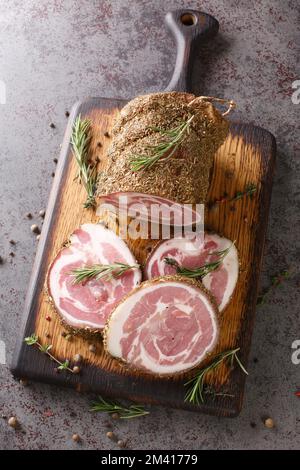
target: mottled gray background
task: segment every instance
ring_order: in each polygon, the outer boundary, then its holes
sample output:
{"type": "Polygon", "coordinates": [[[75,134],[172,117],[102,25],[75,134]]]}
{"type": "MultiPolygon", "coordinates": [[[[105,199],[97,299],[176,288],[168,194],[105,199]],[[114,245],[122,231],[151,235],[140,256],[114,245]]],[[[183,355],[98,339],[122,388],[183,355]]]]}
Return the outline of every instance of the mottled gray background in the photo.
{"type": "MultiPolygon", "coordinates": [[[[299,46],[299,2],[278,0],[252,1],[247,0],[167,1],[25,0],[8,0],[0,4],[0,78],[7,84],[7,105],[0,105],[1,207],[0,230],[0,254],[6,260],[1,267],[0,340],[6,341],[8,362],[11,358],[37,243],[29,228],[31,223],[23,215],[30,210],[35,215],[46,205],[52,181],[51,173],[56,169],[52,159],[58,155],[66,123],[65,111],[77,100],[89,95],[128,98],[147,91],[161,90],[167,85],[175,61],[175,50],[172,40],[163,23],[164,14],[169,10],[185,6],[197,8],[212,14],[221,22],[220,34],[213,44],[200,51],[194,75],[194,88],[196,92],[235,99],[238,104],[237,117],[266,127],[277,137],[278,156],[262,281],[264,287],[269,285],[271,275],[286,268],[293,270],[291,278],[271,294],[266,305],[258,308],[243,411],[237,419],[229,420],[193,413],[153,407],[150,417],[114,423],[115,432],[134,449],[198,449],[299,448],[299,399],[293,393],[300,385],[300,367],[291,363],[291,342],[300,337],[299,320],[299,276],[297,271],[300,255],[299,244],[300,170],[299,107],[291,102],[292,82],[298,78],[296,41],[299,46]],[[276,428],[271,430],[265,428],[262,422],[263,415],[270,415],[276,423],[276,428]],[[17,240],[15,248],[9,245],[9,239],[17,240]],[[56,129],[49,128],[50,122],[55,122],[56,129]],[[8,256],[11,251],[15,251],[15,257],[8,256]]],[[[12,378],[7,367],[0,365],[0,441],[1,449],[70,449],[74,448],[95,449],[116,447],[106,437],[105,416],[90,414],[89,409],[90,398],[72,391],[36,384],[24,388],[12,378]],[[5,418],[15,414],[22,425],[22,430],[16,431],[8,427],[5,418]],[[76,431],[84,439],[81,445],[73,443],[70,437],[76,431]]]]}

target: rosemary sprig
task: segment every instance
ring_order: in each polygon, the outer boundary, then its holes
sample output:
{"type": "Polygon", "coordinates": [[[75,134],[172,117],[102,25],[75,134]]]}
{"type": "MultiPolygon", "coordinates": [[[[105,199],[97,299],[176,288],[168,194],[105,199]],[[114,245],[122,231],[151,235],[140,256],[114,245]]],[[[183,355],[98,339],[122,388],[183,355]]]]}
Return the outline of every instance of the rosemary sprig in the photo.
{"type": "Polygon", "coordinates": [[[177,273],[189,278],[197,278],[206,276],[209,273],[219,268],[223,260],[230,250],[232,246],[231,244],[229,247],[221,251],[215,252],[210,255],[217,255],[218,259],[214,261],[207,263],[202,266],[195,268],[191,269],[180,266],[176,260],[172,258],[165,258],[164,261],[169,265],[176,267],[177,273]]]}
{"type": "Polygon", "coordinates": [[[131,162],[131,166],[132,170],[136,172],[142,170],[148,169],[155,165],[158,161],[164,157],[164,161],[172,157],[185,138],[185,134],[190,131],[190,124],[194,118],[193,114],[188,120],[183,122],[175,128],[168,130],[157,128],[153,129],[159,132],[168,139],[163,140],[155,146],[150,146],[146,147],[151,151],[150,155],[145,154],[141,154],[133,155],[131,162]]]}
{"type": "Polygon", "coordinates": [[[131,265],[117,262],[112,264],[104,265],[98,264],[76,268],[70,273],[74,276],[74,284],[78,284],[91,279],[94,278],[97,280],[101,279],[105,279],[109,280],[115,277],[119,277],[121,276],[130,269],[139,268],[139,264],[131,265]]]}
{"type": "Polygon", "coordinates": [[[243,191],[237,191],[233,197],[229,197],[225,194],[224,196],[219,199],[214,200],[214,201],[209,203],[208,205],[210,209],[216,208],[218,206],[223,204],[235,202],[245,197],[250,197],[250,199],[253,199],[253,196],[257,189],[256,185],[253,183],[249,183],[245,188],[243,191]]]}
{"type": "Polygon", "coordinates": [[[69,366],[70,363],[68,359],[63,362],[60,361],[51,354],[50,351],[52,349],[52,345],[43,345],[39,343],[39,338],[34,332],[31,336],[24,338],[24,342],[29,346],[31,346],[36,345],[40,351],[48,356],[52,360],[58,364],[57,370],[67,370],[72,373],[74,373],[74,372],[69,366]]]}
{"type": "Polygon", "coordinates": [[[262,305],[266,303],[267,298],[271,292],[282,284],[285,280],[289,279],[292,273],[291,272],[287,270],[283,270],[283,271],[271,277],[271,282],[270,286],[259,294],[257,301],[257,306],[262,305]]]}
{"type": "Polygon", "coordinates": [[[80,114],[76,119],[72,129],[71,142],[73,153],[79,168],[77,176],[87,192],[87,199],[83,206],[86,208],[94,208],[96,204],[95,197],[96,186],[98,177],[97,174],[96,166],[91,166],[88,161],[89,147],[91,139],[90,130],[91,122],[87,119],[82,120],[80,114]]]}
{"type": "Polygon", "coordinates": [[[241,362],[236,353],[241,349],[237,348],[235,349],[226,351],[221,353],[206,367],[198,371],[194,377],[184,384],[184,385],[188,387],[188,390],[185,396],[185,401],[198,405],[204,402],[205,379],[207,374],[211,372],[217,368],[223,361],[228,360],[230,361],[230,365],[232,368],[235,360],[244,373],[248,375],[248,373],[241,362]]]}
{"type": "Polygon", "coordinates": [[[99,402],[94,402],[91,411],[98,412],[106,412],[110,414],[115,413],[119,414],[120,418],[125,419],[130,419],[147,415],[151,412],[145,410],[144,406],[140,405],[131,405],[127,407],[122,405],[118,402],[114,402],[110,400],[106,400],[99,395],[99,402]]]}

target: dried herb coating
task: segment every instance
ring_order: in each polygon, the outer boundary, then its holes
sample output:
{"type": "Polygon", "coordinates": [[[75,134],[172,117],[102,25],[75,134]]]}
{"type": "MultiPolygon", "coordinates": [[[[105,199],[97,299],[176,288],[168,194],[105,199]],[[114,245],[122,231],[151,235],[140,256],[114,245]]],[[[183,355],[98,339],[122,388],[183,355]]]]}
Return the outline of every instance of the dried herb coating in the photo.
{"type": "Polygon", "coordinates": [[[112,143],[108,153],[108,162],[99,177],[97,196],[105,195],[116,192],[125,192],[130,191],[161,196],[180,203],[203,203],[206,199],[215,152],[225,140],[229,126],[228,122],[212,104],[204,99],[195,100],[195,96],[187,93],[172,92],[168,93],[157,93],[137,97],[126,105],[121,111],[115,123],[112,134],[112,143]],[[188,120],[193,115],[189,131],[176,151],[167,162],[162,160],[150,168],[139,171],[132,171],[131,163],[133,155],[151,155],[152,148],[166,138],[158,129],[171,130],[188,120]]]}

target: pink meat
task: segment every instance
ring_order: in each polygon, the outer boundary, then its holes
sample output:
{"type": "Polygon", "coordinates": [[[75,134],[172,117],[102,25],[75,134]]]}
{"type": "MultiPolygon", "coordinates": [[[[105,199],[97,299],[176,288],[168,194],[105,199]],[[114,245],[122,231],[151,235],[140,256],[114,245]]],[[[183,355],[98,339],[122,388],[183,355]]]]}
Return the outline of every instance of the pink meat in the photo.
{"type": "Polygon", "coordinates": [[[100,203],[96,214],[101,215],[102,211],[108,210],[114,213],[119,217],[125,213],[130,217],[137,218],[144,220],[151,221],[151,223],[160,223],[164,224],[168,223],[172,226],[177,226],[181,227],[195,224],[199,225],[203,223],[203,205],[197,205],[196,211],[191,204],[184,204],[176,203],[168,199],[153,195],[131,192],[122,192],[109,194],[105,196],[101,196],[100,203]]]}
{"type": "Polygon", "coordinates": [[[239,265],[237,251],[231,241],[216,234],[209,233],[205,233],[204,239],[203,243],[195,243],[195,239],[177,238],[164,241],[157,245],[148,258],[145,269],[145,279],[151,279],[169,274],[174,274],[177,272],[176,267],[168,265],[165,261],[165,258],[171,258],[177,261],[179,266],[192,269],[202,266],[218,259],[216,253],[225,249],[231,247],[219,268],[203,277],[202,281],[205,287],[210,290],[217,302],[220,311],[224,309],[228,303],[234,290],[238,277],[239,265]]]}
{"type": "Polygon", "coordinates": [[[48,275],[48,290],[58,312],[66,324],[79,329],[102,330],[108,317],[120,299],[140,283],[141,279],[141,273],[139,269],[135,268],[126,272],[120,277],[107,280],[103,279],[94,279],[75,285],[72,271],[76,268],[96,264],[108,264],[120,262],[130,265],[136,264],[136,261],[125,243],[112,232],[100,224],[84,224],[71,235],[69,246],[61,250],[51,265],[48,275]]]}
{"type": "Polygon", "coordinates": [[[215,308],[207,294],[195,283],[172,277],[162,279],[144,283],[116,307],[109,319],[108,326],[105,333],[106,337],[106,346],[109,353],[135,367],[160,375],[169,375],[185,371],[199,364],[213,348],[217,342],[218,331],[215,308]]]}

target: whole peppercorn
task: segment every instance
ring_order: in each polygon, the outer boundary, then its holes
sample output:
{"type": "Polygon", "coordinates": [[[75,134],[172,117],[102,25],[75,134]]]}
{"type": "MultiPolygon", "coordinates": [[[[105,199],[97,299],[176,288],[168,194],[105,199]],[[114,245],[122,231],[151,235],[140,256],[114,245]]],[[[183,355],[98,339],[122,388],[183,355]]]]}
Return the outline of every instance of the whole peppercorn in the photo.
{"type": "Polygon", "coordinates": [[[50,128],[54,128],[53,129],[56,127],[54,123],[52,123],[54,122],[50,123],[50,128]]]}
{"type": "Polygon", "coordinates": [[[14,257],[15,255],[15,253],[14,252],[11,252],[10,251],[9,256],[14,257]]]}
{"type": "Polygon", "coordinates": [[[73,369],[72,368],[74,374],[79,374],[80,372],[80,367],[76,366],[74,366],[73,369]]]}
{"type": "Polygon", "coordinates": [[[18,426],[18,422],[16,418],[17,417],[10,417],[8,420],[8,425],[14,428],[16,428],[18,426]]]}
{"type": "Polygon", "coordinates": [[[90,344],[89,347],[89,351],[93,353],[97,352],[96,351],[96,346],[94,344],[90,344]]]}
{"type": "Polygon", "coordinates": [[[52,176],[54,179],[55,173],[56,172],[52,172],[51,174],[51,178],[52,176]]]}
{"type": "Polygon", "coordinates": [[[40,234],[40,230],[38,226],[36,224],[32,224],[34,225],[31,225],[31,230],[33,233],[40,234]]]}
{"type": "Polygon", "coordinates": [[[108,431],[106,434],[106,436],[110,439],[114,440],[116,436],[115,435],[112,431],[108,431]]]}
{"type": "Polygon", "coordinates": [[[120,418],[120,417],[119,413],[115,413],[117,412],[113,413],[112,412],[111,418],[112,416],[112,419],[116,420],[120,418]]]}
{"type": "Polygon", "coordinates": [[[26,215],[26,218],[31,219],[32,219],[32,215],[29,211],[26,215]]]}
{"type": "Polygon", "coordinates": [[[107,130],[104,134],[105,137],[110,137],[110,135],[108,131],[107,130]]]}
{"type": "Polygon", "coordinates": [[[70,114],[68,110],[65,111],[65,116],[68,117],[70,116],[70,114]]]}
{"type": "Polygon", "coordinates": [[[39,216],[43,218],[45,217],[45,210],[43,209],[39,211],[39,216]]]}
{"type": "Polygon", "coordinates": [[[75,354],[73,359],[76,364],[77,362],[77,364],[82,362],[83,358],[80,354],[75,354]]]}
{"type": "Polygon", "coordinates": [[[125,442],[122,440],[118,440],[117,444],[120,448],[124,448],[125,446],[125,442]]]}
{"type": "Polygon", "coordinates": [[[15,240],[12,239],[8,242],[12,245],[16,245],[16,244],[15,240]]]}
{"type": "Polygon", "coordinates": [[[56,158],[54,158],[53,161],[56,165],[58,163],[58,159],[56,158]]]}
{"type": "Polygon", "coordinates": [[[268,429],[274,428],[275,425],[273,419],[271,418],[266,418],[264,422],[265,427],[270,428],[268,429]]]}
{"type": "Polygon", "coordinates": [[[77,443],[81,440],[79,435],[77,434],[73,434],[72,436],[72,440],[75,442],[77,442],[77,443]]]}

